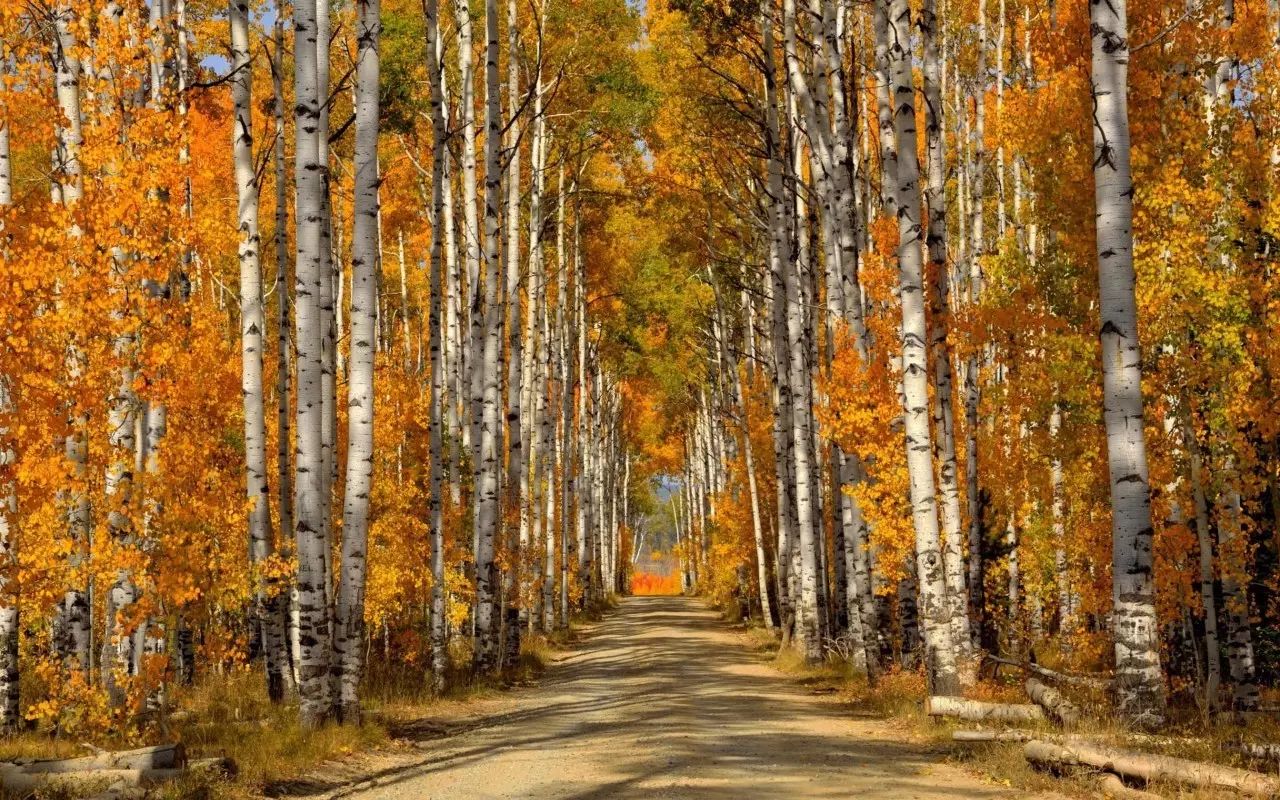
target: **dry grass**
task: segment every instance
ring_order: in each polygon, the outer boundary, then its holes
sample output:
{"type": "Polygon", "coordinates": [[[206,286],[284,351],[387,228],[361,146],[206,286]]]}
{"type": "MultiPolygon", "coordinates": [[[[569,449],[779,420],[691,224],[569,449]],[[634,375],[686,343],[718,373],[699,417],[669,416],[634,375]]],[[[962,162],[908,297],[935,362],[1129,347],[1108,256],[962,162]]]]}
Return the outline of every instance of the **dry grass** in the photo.
{"type": "MultiPolygon", "coordinates": [[[[475,679],[469,671],[470,651],[464,644],[451,651],[450,688],[442,697],[433,696],[423,666],[372,659],[362,689],[366,717],[358,727],[329,724],[312,731],[298,727],[296,702],[274,705],[266,697],[264,680],[259,672],[247,670],[207,677],[196,686],[174,691],[172,701],[182,711],[162,720],[142,741],[109,735],[93,737],[92,745],[115,750],[149,742],[182,741],[190,758],[227,757],[235,762],[238,772],[233,781],[216,774],[192,774],[157,791],[158,800],[245,800],[260,797],[264,787],[298,780],[323,763],[364,751],[404,746],[395,741],[395,731],[410,727],[411,721],[458,712],[468,701],[495,695],[509,687],[528,683],[542,673],[574,638],[572,631],[546,635],[525,635],[518,664],[495,678],[475,679]]],[[[86,754],[89,739],[59,738],[38,731],[0,738],[0,759],[68,757],[86,754]]],[[[51,788],[37,795],[41,800],[63,800],[77,795],[51,788]]],[[[591,611],[597,618],[608,606],[591,611]]]]}
{"type": "MultiPolygon", "coordinates": [[[[964,721],[929,717],[924,710],[926,686],[922,671],[893,669],[881,676],[873,687],[847,663],[832,658],[819,664],[808,664],[795,650],[780,650],[777,638],[761,628],[747,628],[745,640],[754,651],[771,657],[771,664],[792,681],[811,690],[835,690],[847,701],[853,715],[892,721],[893,727],[906,737],[946,751],[949,760],[1000,785],[1008,786],[1025,793],[1041,792],[1070,797],[1099,797],[1094,775],[1085,770],[1058,776],[1036,769],[1025,760],[1021,743],[954,743],[952,731],[980,727],[964,721]]],[[[1196,709],[1173,709],[1170,723],[1157,736],[1132,732],[1106,712],[1108,699],[1072,691],[1073,698],[1089,716],[1073,733],[1100,743],[1131,750],[1275,773],[1280,765],[1253,762],[1226,749],[1227,744],[1245,742],[1280,743],[1280,717],[1253,717],[1246,723],[1223,716],[1211,723],[1196,709]]],[[[966,692],[967,698],[992,702],[1027,703],[1022,677],[1011,669],[993,680],[983,680],[966,692]]],[[[1208,800],[1225,796],[1221,791],[1194,790],[1169,784],[1153,784],[1143,788],[1163,796],[1183,800],[1208,800]]],[[[1021,727],[1051,735],[1062,731],[1047,721],[1021,727]]]]}

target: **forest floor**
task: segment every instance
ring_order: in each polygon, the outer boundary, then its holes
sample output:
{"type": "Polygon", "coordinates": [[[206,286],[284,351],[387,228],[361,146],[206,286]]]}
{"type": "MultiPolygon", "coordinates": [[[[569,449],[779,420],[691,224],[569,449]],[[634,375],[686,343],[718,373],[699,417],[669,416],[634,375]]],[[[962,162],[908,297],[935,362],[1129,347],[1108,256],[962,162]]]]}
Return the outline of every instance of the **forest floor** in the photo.
{"type": "Polygon", "coordinates": [[[580,645],[562,656],[532,688],[467,703],[463,713],[404,725],[395,733],[414,742],[411,747],[356,756],[326,765],[303,780],[268,787],[269,795],[299,798],[355,797],[365,800],[408,800],[412,798],[725,798],[893,798],[901,800],[949,800],[953,798],[1054,797],[997,786],[947,760],[950,749],[878,715],[860,713],[840,694],[781,673],[747,636],[730,628],[698,598],[635,597],[622,600],[618,609],[584,631],[580,645]]]}

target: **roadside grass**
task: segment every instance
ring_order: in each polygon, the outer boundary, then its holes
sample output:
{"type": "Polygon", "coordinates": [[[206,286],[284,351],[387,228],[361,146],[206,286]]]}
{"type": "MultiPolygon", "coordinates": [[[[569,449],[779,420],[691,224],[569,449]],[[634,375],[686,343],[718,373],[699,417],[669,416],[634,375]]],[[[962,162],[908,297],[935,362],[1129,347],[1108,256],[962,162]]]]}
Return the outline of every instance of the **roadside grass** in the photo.
{"type": "MultiPolygon", "coordinates": [[[[933,718],[925,713],[926,686],[923,670],[892,668],[872,684],[846,660],[830,657],[817,664],[809,664],[792,648],[781,648],[778,636],[748,621],[743,633],[749,649],[770,659],[770,665],[792,683],[814,693],[837,692],[852,716],[885,721],[904,737],[944,754],[946,759],[994,783],[1023,792],[1055,793],[1064,797],[1100,797],[1096,774],[1082,769],[1058,775],[1035,768],[1025,759],[1021,742],[954,742],[951,734],[957,730],[990,727],[954,719],[933,718]]],[[[1195,707],[1174,707],[1169,722],[1157,736],[1128,730],[1116,717],[1105,713],[1107,698],[1072,691],[1073,698],[1086,713],[1084,721],[1070,732],[1096,743],[1143,752],[1274,773],[1280,771],[1280,763],[1259,762],[1229,751],[1226,745],[1244,742],[1280,742],[1280,716],[1254,716],[1245,721],[1224,715],[1211,722],[1195,707]]],[[[969,699],[1003,703],[1028,703],[1021,676],[1010,671],[993,679],[981,680],[964,694],[969,699]]],[[[1207,800],[1235,795],[1218,790],[1195,790],[1167,783],[1153,783],[1143,788],[1160,796],[1182,800],[1207,800]]],[[[1052,735],[1063,733],[1049,721],[1019,725],[1019,729],[1052,735]]],[[[1264,704],[1274,705],[1276,700],[1264,698],[1264,704]]]]}
{"type": "MultiPolygon", "coordinates": [[[[172,706],[181,710],[160,720],[143,735],[104,734],[92,736],[55,735],[47,731],[27,731],[0,738],[0,761],[27,758],[61,758],[87,755],[90,745],[107,749],[121,749],[151,743],[182,741],[190,759],[228,757],[237,765],[234,777],[194,772],[152,791],[157,800],[247,800],[261,797],[265,788],[301,782],[321,764],[370,751],[389,751],[409,746],[401,737],[423,732],[448,732],[448,717],[464,715],[466,704],[534,681],[578,639],[576,627],[598,621],[617,603],[611,599],[574,617],[570,628],[550,635],[525,633],[518,662],[497,676],[481,679],[471,675],[469,643],[455,641],[451,647],[446,693],[434,696],[424,664],[371,657],[362,689],[364,717],[360,725],[327,724],[309,731],[298,727],[296,698],[279,705],[269,702],[260,670],[244,668],[205,676],[194,686],[171,688],[172,706]]],[[[36,795],[39,800],[68,800],[82,793],[50,786],[36,795]]],[[[0,799],[10,800],[1,790],[0,799]]]]}

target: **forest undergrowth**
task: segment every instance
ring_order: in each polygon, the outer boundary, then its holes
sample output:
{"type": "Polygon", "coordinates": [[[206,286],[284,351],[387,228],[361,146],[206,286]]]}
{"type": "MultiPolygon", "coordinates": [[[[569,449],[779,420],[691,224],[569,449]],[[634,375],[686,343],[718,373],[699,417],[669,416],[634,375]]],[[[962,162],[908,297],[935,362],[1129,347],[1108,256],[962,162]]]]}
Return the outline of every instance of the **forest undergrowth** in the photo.
{"type": "MultiPolygon", "coordinates": [[[[1024,758],[1022,742],[954,742],[952,733],[973,726],[954,719],[934,717],[926,713],[927,684],[923,669],[895,666],[872,683],[846,659],[828,649],[827,657],[817,664],[810,664],[792,648],[781,647],[777,637],[753,620],[743,619],[735,607],[720,610],[726,620],[741,627],[748,646],[764,658],[787,681],[813,694],[834,696],[851,717],[886,724],[879,733],[922,745],[945,756],[946,760],[999,785],[1027,792],[1051,792],[1072,797],[1100,797],[1092,772],[1054,774],[1036,769],[1024,758]]],[[[1159,735],[1136,732],[1105,713],[1105,697],[1076,696],[1087,716],[1071,735],[1125,749],[1267,772],[1280,770],[1280,765],[1231,753],[1228,746],[1244,742],[1265,743],[1280,740],[1280,719],[1263,715],[1228,720],[1212,719],[1189,709],[1173,716],[1159,735]],[[1090,709],[1104,713],[1091,716],[1090,709]]],[[[1000,703],[1027,703],[1020,679],[1007,670],[990,677],[985,675],[964,695],[969,699],[1000,703]]],[[[1224,796],[1221,790],[1193,790],[1175,785],[1153,782],[1146,788],[1157,795],[1185,800],[1209,800],[1224,796]]],[[[1057,731],[1046,721],[1022,724],[1019,728],[1052,737],[1057,731]]],[[[1266,696],[1263,703],[1273,706],[1278,698],[1266,696]]],[[[1047,646],[1044,660],[1051,662],[1055,659],[1047,646]]]]}

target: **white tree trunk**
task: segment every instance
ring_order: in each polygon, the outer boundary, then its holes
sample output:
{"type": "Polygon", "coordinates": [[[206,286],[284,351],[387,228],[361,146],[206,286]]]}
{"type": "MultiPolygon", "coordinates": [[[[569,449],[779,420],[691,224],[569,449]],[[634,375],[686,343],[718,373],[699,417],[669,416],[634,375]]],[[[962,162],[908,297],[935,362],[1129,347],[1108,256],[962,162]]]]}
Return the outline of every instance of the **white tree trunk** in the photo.
{"type": "Polygon", "coordinates": [[[1121,714],[1133,720],[1148,723],[1164,716],[1164,690],[1159,657],[1159,636],[1152,571],[1152,523],[1146,450],[1132,242],[1132,191],[1127,94],[1127,76],[1129,56],[1126,0],[1115,0],[1106,4],[1091,4],[1093,121],[1094,135],[1093,162],[1100,297],[1104,414],[1112,495],[1113,581],[1112,627],[1115,640],[1116,683],[1121,714]]]}
{"type": "Polygon", "coordinates": [[[938,26],[934,0],[925,0],[922,6],[920,28],[923,40],[923,98],[925,103],[926,149],[928,158],[926,200],[928,215],[926,242],[929,259],[929,295],[933,321],[930,342],[935,393],[933,419],[938,477],[938,496],[942,528],[944,571],[952,636],[958,656],[967,655],[970,648],[970,637],[964,563],[952,393],[952,369],[949,342],[949,268],[947,256],[945,187],[944,110],[940,81],[942,69],[939,63],[938,26]]]}
{"type": "Polygon", "coordinates": [[[448,156],[443,90],[444,67],[439,46],[440,38],[438,0],[424,0],[423,8],[426,21],[426,51],[430,88],[430,109],[432,128],[432,177],[431,200],[436,223],[432,229],[430,260],[429,358],[430,362],[429,431],[430,481],[428,505],[432,584],[430,608],[431,688],[438,695],[446,689],[446,672],[448,667],[446,606],[444,589],[445,577],[445,552],[443,506],[443,451],[442,428],[445,402],[445,366],[440,357],[441,333],[442,292],[442,220],[449,212],[443,203],[447,178],[445,172],[448,156]]]}
{"type": "MultiPolygon", "coordinates": [[[[379,262],[378,232],[379,194],[378,187],[380,0],[357,0],[357,42],[354,171],[354,214],[352,244],[352,271],[350,365],[348,379],[348,434],[344,498],[342,560],[334,632],[334,652],[340,674],[335,709],[341,722],[360,722],[359,687],[364,665],[365,637],[364,611],[370,495],[374,466],[374,372],[379,262]]],[[[438,320],[433,320],[432,336],[438,336],[438,320]]]]}
{"type": "MultiPolygon", "coordinates": [[[[292,558],[293,546],[289,537],[294,530],[291,452],[291,413],[290,403],[291,381],[290,305],[288,240],[287,175],[285,147],[285,105],[283,83],[284,24],[282,15],[277,15],[274,31],[274,46],[272,66],[275,130],[276,137],[274,152],[276,213],[275,250],[276,254],[277,344],[276,398],[277,432],[277,498],[282,547],[285,556],[292,558]]],[[[298,675],[297,628],[293,623],[292,609],[296,598],[296,584],[291,584],[287,591],[278,586],[273,587],[269,613],[273,619],[273,624],[281,627],[286,664],[285,677],[287,683],[296,686],[298,675]]]]}
{"type": "Polygon", "coordinates": [[[893,0],[889,10],[891,80],[895,100],[894,115],[897,148],[899,244],[898,248],[899,284],[902,307],[902,378],[906,445],[915,543],[915,558],[926,660],[933,694],[948,695],[958,693],[955,650],[941,553],[932,456],[928,388],[928,357],[923,274],[921,209],[910,38],[911,16],[906,0],[893,0]]]}
{"type": "MultiPolygon", "coordinates": [[[[247,498],[249,503],[248,524],[250,562],[259,564],[271,555],[274,545],[270,514],[266,451],[266,430],[263,373],[263,355],[265,322],[260,252],[258,181],[253,161],[252,68],[249,39],[248,6],[246,0],[232,0],[229,6],[233,106],[232,145],[238,200],[238,209],[242,375],[242,390],[245,424],[245,470],[247,498]]],[[[281,627],[273,612],[276,608],[265,580],[257,580],[254,612],[266,661],[268,696],[274,701],[283,700],[285,662],[281,627]]]]}
{"type": "Polygon", "coordinates": [[[325,493],[323,426],[325,411],[323,391],[325,320],[322,309],[323,285],[332,281],[325,268],[323,226],[325,165],[321,158],[320,139],[327,137],[327,131],[320,127],[322,97],[317,82],[317,24],[315,4],[306,0],[294,6],[296,254],[295,270],[297,379],[295,478],[295,526],[298,600],[300,724],[314,728],[324,721],[330,712],[330,631],[326,564],[328,556],[326,535],[329,500],[325,493]]]}
{"type": "Polygon", "coordinates": [[[495,558],[500,519],[499,485],[501,468],[500,389],[502,305],[499,301],[502,273],[499,254],[501,181],[501,134],[502,122],[499,75],[499,26],[496,0],[485,0],[486,29],[485,204],[484,233],[485,267],[484,292],[484,329],[482,358],[478,366],[482,379],[479,458],[475,466],[474,524],[477,538],[476,564],[477,588],[475,670],[482,675],[497,668],[499,621],[497,617],[501,604],[495,558]]]}
{"type": "MultiPolygon", "coordinates": [[[[0,578],[0,732],[12,732],[22,724],[19,703],[19,610],[15,587],[8,578],[0,578]]],[[[16,518],[18,497],[14,480],[0,480],[0,565],[7,573],[16,568],[17,554],[10,520],[16,518]]],[[[12,202],[12,178],[10,164],[10,136],[7,120],[0,120],[0,232],[4,227],[3,216],[12,202]]],[[[0,421],[14,413],[7,376],[0,372],[0,421]]],[[[9,446],[0,450],[0,471],[6,471],[16,463],[17,453],[9,446]]],[[[0,79],[6,78],[9,70],[9,58],[0,39],[0,79]]],[[[0,440],[9,434],[7,425],[0,424],[0,440]]],[[[0,86],[0,94],[8,91],[0,86]]]]}

